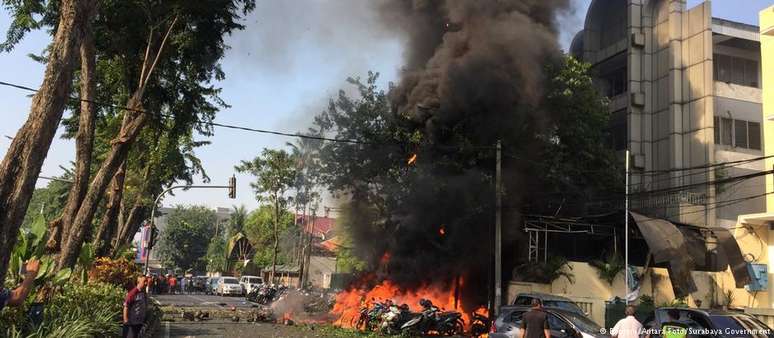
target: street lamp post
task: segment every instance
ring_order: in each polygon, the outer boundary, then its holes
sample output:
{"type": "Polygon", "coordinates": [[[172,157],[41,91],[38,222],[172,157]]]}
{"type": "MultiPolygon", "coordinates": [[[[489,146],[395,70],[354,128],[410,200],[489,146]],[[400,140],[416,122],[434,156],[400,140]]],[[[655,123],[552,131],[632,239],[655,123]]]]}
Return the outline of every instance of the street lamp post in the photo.
{"type": "MultiPolygon", "coordinates": [[[[193,188],[200,189],[229,189],[229,197],[233,199],[236,197],[235,178],[233,175],[229,181],[229,185],[223,186],[199,185],[183,185],[173,186],[163,191],[156,197],[152,206],[150,218],[151,225],[150,231],[152,237],[152,232],[155,225],[155,214],[156,208],[162,196],[163,196],[168,192],[177,189],[181,189],[188,190],[193,188]]],[[[152,246],[148,245],[145,258],[144,267],[144,274],[147,275],[149,268],[149,260],[152,246]]]]}

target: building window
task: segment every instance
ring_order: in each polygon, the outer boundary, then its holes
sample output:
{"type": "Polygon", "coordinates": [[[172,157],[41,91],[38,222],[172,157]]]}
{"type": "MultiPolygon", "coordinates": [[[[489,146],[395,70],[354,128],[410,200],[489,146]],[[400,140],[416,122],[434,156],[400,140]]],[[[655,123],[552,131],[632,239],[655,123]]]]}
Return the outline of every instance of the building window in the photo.
{"type": "Polygon", "coordinates": [[[747,121],[738,120],[734,120],[734,129],[735,147],[748,148],[747,121]]]}
{"type": "Polygon", "coordinates": [[[758,62],[754,60],[719,54],[714,54],[714,72],[715,80],[717,81],[752,87],[759,87],[758,62]]]}
{"type": "Polygon", "coordinates": [[[721,118],[721,124],[720,126],[721,130],[721,144],[726,145],[732,145],[733,137],[733,130],[732,128],[733,124],[732,119],[728,118],[721,118]]]}
{"type": "Polygon", "coordinates": [[[749,147],[751,149],[760,150],[762,149],[761,144],[761,128],[759,123],[755,122],[748,122],[749,147]]]}
{"type": "Polygon", "coordinates": [[[714,130],[714,140],[715,144],[719,144],[755,150],[761,150],[761,130],[760,123],[719,117],[715,115],[714,120],[715,125],[714,130]]]}

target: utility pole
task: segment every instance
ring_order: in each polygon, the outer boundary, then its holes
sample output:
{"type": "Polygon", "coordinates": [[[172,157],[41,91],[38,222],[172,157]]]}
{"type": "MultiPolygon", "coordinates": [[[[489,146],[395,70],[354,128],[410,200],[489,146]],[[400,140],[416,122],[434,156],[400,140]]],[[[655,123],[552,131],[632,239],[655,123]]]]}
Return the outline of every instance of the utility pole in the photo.
{"type": "Polygon", "coordinates": [[[502,149],[501,141],[498,139],[496,149],[496,174],[495,191],[496,195],[495,216],[495,270],[494,276],[495,288],[494,311],[495,315],[499,315],[499,312],[502,301],[502,217],[502,173],[501,171],[502,149]]]}
{"type": "Polygon", "coordinates": [[[629,299],[629,178],[630,156],[630,151],[626,149],[625,158],[625,216],[625,250],[625,293],[624,295],[625,303],[627,306],[629,302],[628,297],[629,299]]]}

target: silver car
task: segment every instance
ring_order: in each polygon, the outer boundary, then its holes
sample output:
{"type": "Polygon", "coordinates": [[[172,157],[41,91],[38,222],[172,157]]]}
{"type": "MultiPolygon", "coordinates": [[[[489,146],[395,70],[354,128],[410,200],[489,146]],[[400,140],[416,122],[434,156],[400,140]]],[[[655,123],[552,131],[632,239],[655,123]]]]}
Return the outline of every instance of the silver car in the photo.
{"type": "Polygon", "coordinates": [[[216,290],[216,294],[221,296],[230,295],[240,295],[240,296],[244,294],[242,287],[237,279],[233,277],[221,277],[218,282],[216,290]]]}

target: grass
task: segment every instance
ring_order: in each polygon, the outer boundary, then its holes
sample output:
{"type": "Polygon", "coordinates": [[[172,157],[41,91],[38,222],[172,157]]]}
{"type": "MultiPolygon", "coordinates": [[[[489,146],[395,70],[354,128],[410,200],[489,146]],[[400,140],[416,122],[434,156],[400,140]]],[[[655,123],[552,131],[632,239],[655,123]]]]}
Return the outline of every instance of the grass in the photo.
{"type": "MultiPolygon", "coordinates": [[[[328,324],[326,325],[304,325],[302,330],[309,331],[313,331],[321,336],[328,338],[348,338],[352,337],[369,338],[383,338],[385,337],[374,332],[360,332],[352,329],[348,329],[342,328],[328,324]]],[[[391,337],[405,337],[402,335],[397,335],[391,337]]]]}

